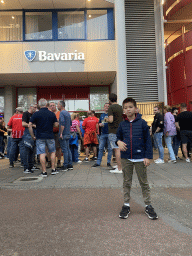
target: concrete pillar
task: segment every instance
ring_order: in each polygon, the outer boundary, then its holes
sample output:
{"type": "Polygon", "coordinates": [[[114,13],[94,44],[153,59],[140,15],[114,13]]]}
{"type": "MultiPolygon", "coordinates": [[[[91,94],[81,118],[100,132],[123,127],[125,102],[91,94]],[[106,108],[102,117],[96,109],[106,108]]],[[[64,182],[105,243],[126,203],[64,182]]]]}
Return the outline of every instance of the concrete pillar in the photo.
{"type": "Polygon", "coordinates": [[[117,74],[114,81],[111,85],[110,92],[116,94],[117,94],[117,74]]]}
{"type": "Polygon", "coordinates": [[[167,88],[166,77],[165,58],[164,39],[164,28],[163,9],[162,0],[156,0],[154,1],[155,11],[155,20],[156,40],[156,48],[157,60],[158,88],[158,97],[159,102],[164,102],[165,105],[167,105],[167,88]]]}
{"type": "Polygon", "coordinates": [[[116,42],[117,62],[117,92],[118,102],[121,106],[123,101],[127,96],[127,79],[126,58],[126,45],[125,24],[125,13],[124,0],[115,0],[115,24],[116,42]]]}
{"type": "Polygon", "coordinates": [[[14,113],[16,106],[16,88],[13,86],[5,86],[4,91],[4,117],[6,125],[7,125],[8,122],[10,118],[14,113]]]}

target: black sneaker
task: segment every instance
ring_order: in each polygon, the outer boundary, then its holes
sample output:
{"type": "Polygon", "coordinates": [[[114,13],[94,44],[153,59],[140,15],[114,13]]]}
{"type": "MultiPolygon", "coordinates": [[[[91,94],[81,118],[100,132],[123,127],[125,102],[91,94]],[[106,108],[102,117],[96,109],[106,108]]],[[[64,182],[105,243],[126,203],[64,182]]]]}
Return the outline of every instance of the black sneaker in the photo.
{"type": "Polygon", "coordinates": [[[72,165],[68,165],[67,169],[69,170],[73,170],[73,166],[72,165]]]}
{"type": "Polygon", "coordinates": [[[154,212],[154,208],[150,205],[148,205],[145,209],[145,213],[149,216],[147,217],[153,220],[158,219],[158,217],[155,211],[154,212]]]}
{"type": "Polygon", "coordinates": [[[89,162],[89,160],[90,159],[86,158],[85,157],[84,162],[89,162]]]}
{"type": "Polygon", "coordinates": [[[107,163],[107,167],[111,170],[115,170],[116,168],[113,167],[113,165],[112,167],[110,163],[107,163]]]}
{"type": "Polygon", "coordinates": [[[62,166],[60,161],[58,161],[57,164],[57,168],[61,168],[62,166]]]}
{"type": "Polygon", "coordinates": [[[97,161],[97,157],[93,157],[95,158],[92,160],[97,161]]]}
{"type": "Polygon", "coordinates": [[[14,164],[10,164],[9,168],[13,168],[14,166],[14,164]]]}
{"type": "Polygon", "coordinates": [[[34,165],[31,169],[32,171],[36,171],[41,169],[40,168],[35,166],[34,165]]]}
{"type": "Polygon", "coordinates": [[[57,170],[57,169],[53,170],[52,169],[51,175],[55,175],[59,173],[57,170]]]}
{"type": "Polygon", "coordinates": [[[94,160],[94,156],[90,158],[90,160],[94,160]]]}
{"type": "Polygon", "coordinates": [[[26,174],[33,173],[33,171],[28,169],[25,169],[24,172],[26,174]]]}
{"type": "Polygon", "coordinates": [[[43,174],[43,172],[38,176],[43,177],[47,177],[47,172],[44,172],[43,174]]]}
{"type": "Polygon", "coordinates": [[[122,209],[119,215],[119,218],[125,219],[129,217],[128,216],[130,212],[130,207],[128,206],[123,205],[122,209]]]}
{"type": "Polygon", "coordinates": [[[68,171],[68,168],[67,168],[63,166],[60,168],[60,171],[68,171]]]}
{"type": "Polygon", "coordinates": [[[96,167],[100,166],[100,164],[99,166],[96,162],[92,167],[96,167]]]}

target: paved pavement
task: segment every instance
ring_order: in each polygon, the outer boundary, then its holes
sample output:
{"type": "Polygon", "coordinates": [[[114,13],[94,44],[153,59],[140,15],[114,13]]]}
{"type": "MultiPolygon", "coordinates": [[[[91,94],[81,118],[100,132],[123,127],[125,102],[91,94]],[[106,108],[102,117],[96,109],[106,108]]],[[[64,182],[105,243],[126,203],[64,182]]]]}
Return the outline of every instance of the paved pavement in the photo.
{"type": "MultiPolygon", "coordinates": [[[[92,168],[93,162],[76,164],[73,171],[59,173],[56,177],[51,175],[43,179],[37,179],[40,171],[30,174],[24,174],[18,163],[15,168],[9,170],[8,159],[0,160],[0,198],[1,202],[0,215],[0,256],[12,255],[17,256],[51,256],[56,255],[76,256],[119,255],[124,256],[132,255],[136,256],[171,255],[192,255],[192,163],[187,163],[183,160],[179,160],[176,164],[168,164],[156,165],[152,163],[148,170],[148,177],[151,189],[153,205],[159,216],[157,221],[150,221],[145,214],[141,191],[136,175],[134,173],[131,206],[131,213],[126,221],[119,219],[118,215],[123,203],[122,184],[122,174],[110,174],[106,167],[106,158],[105,156],[102,166],[98,168],[92,168]],[[27,178],[35,178],[28,182],[27,178]]],[[[165,154],[166,161],[169,156],[165,154]]],[[[156,152],[154,158],[158,158],[156,152]]],[[[51,168],[47,172],[50,174],[51,168]]]]}
{"type": "MultiPolygon", "coordinates": [[[[88,162],[89,163],[84,162],[74,165],[74,171],[62,172],[54,176],[50,174],[52,169],[48,169],[48,176],[47,178],[30,181],[23,180],[23,178],[37,178],[41,171],[35,171],[34,174],[23,174],[23,168],[20,168],[20,163],[15,164],[15,168],[9,168],[9,163],[8,159],[0,160],[0,188],[3,189],[7,188],[11,189],[30,189],[53,188],[122,188],[122,183],[123,179],[121,174],[113,174],[109,173],[109,170],[106,165],[106,157],[104,157],[101,167],[93,168],[92,169],[92,165],[96,162],[92,161],[88,162]]],[[[157,165],[153,161],[148,170],[148,177],[149,183],[151,188],[168,188],[172,187],[183,188],[188,188],[192,187],[192,163],[186,163],[184,159],[179,161],[176,164],[168,163],[167,164],[168,154],[165,154],[166,163],[157,165]]],[[[133,181],[133,188],[140,187],[136,174],[134,172],[133,181]]],[[[158,158],[157,153],[154,153],[154,159],[158,158]]],[[[84,156],[83,154],[80,158],[83,160],[84,156]]]]}

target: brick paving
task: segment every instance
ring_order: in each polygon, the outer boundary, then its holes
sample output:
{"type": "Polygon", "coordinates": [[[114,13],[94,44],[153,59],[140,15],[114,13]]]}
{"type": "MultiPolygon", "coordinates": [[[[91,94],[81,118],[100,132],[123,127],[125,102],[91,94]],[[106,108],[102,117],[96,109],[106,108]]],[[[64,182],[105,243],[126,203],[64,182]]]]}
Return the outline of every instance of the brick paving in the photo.
{"type": "MultiPolygon", "coordinates": [[[[144,205],[140,188],[135,173],[133,179],[133,186],[131,194],[131,213],[126,221],[119,219],[118,215],[123,203],[122,184],[122,174],[110,174],[106,167],[106,155],[100,168],[91,168],[94,162],[75,164],[73,171],[59,173],[55,176],[50,175],[51,169],[48,169],[48,177],[37,180],[26,181],[28,177],[37,178],[41,171],[37,171],[33,174],[24,174],[18,163],[15,168],[10,169],[7,159],[0,160],[0,198],[1,202],[0,215],[0,256],[58,256],[62,255],[70,256],[99,255],[138,256],[192,255],[192,181],[192,163],[187,163],[183,160],[179,160],[176,164],[168,164],[156,165],[152,163],[148,170],[148,177],[150,185],[153,205],[159,216],[157,221],[150,221],[144,213],[144,205]]],[[[165,157],[167,162],[168,156],[166,152],[165,157]]],[[[156,152],[153,158],[157,158],[156,152]]],[[[82,154],[81,159],[85,158],[82,154]]]]}

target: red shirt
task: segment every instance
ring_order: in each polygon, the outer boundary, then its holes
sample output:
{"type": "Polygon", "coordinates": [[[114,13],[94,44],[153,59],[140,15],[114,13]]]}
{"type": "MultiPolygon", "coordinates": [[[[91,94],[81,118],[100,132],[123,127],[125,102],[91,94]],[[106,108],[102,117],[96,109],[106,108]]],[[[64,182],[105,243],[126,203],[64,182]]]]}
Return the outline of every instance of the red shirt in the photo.
{"type": "Polygon", "coordinates": [[[12,138],[22,138],[25,128],[22,125],[22,114],[16,114],[12,116],[9,121],[7,125],[12,128],[12,138]]]}
{"type": "Polygon", "coordinates": [[[83,122],[82,126],[86,127],[85,128],[85,132],[94,131],[96,131],[96,124],[100,121],[95,117],[87,117],[89,118],[85,118],[85,120],[83,122]]]}

